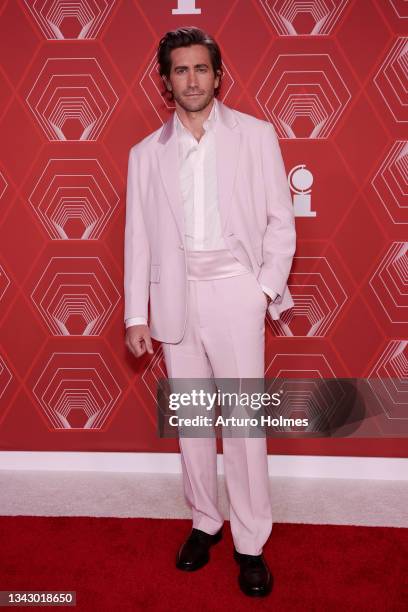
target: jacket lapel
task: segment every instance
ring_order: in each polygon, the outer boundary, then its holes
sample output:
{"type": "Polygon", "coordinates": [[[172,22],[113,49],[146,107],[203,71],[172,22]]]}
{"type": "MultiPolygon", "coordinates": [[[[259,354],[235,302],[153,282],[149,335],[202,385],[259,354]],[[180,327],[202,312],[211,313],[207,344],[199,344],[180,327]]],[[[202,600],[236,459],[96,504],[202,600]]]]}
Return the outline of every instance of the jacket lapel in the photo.
{"type": "Polygon", "coordinates": [[[174,127],[174,118],[173,114],[164,125],[159,138],[160,146],[157,153],[159,162],[159,168],[161,177],[168,199],[169,204],[173,214],[183,242],[184,244],[184,214],[179,181],[179,158],[177,136],[174,127]]]}
{"type": "Polygon", "coordinates": [[[233,110],[221,103],[217,101],[217,112],[218,110],[217,122],[215,131],[216,135],[216,161],[217,169],[219,210],[221,219],[221,225],[223,233],[227,230],[228,219],[231,212],[233,197],[233,190],[237,169],[240,150],[240,131],[233,110]]]}

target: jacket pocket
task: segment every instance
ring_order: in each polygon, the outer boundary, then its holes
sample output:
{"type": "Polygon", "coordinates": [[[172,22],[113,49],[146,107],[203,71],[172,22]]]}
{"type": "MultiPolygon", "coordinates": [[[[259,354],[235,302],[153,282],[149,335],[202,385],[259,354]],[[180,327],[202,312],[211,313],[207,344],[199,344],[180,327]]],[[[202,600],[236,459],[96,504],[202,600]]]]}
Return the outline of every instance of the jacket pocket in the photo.
{"type": "Polygon", "coordinates": [[[150,282],[154,282],[153,283],[161,281],[160,280],[160,265],[158,265],[152,264],[150,270],[150,282]]]}

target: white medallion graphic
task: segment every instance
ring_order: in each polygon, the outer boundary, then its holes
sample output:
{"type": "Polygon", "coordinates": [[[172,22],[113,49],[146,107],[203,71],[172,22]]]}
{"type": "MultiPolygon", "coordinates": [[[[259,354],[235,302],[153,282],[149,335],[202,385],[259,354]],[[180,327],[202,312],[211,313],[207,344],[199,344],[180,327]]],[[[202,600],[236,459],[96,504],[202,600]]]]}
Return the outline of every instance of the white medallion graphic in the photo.
{"type": "Polygon", "coordinates": [[[311,194],[312,192],[311,187],[313,183],[313,174],[307,169],[305,164],[301,164],[291,169],[288,175],[288,180],[289,186],[293,194],[294,213],[296,217],[316,217],[316,212],[312,211],[311,194]]]}

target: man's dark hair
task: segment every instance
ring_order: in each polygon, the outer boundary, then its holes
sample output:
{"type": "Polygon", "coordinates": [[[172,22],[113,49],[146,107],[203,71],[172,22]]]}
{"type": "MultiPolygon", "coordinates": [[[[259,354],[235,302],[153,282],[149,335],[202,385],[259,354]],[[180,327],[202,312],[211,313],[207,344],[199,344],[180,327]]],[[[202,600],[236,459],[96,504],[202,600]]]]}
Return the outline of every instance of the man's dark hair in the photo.
{"type": "MultiPolygon", "coordinates": [[[[219,74],[220,78],[219,86],[214,91],[214,95],[217,96],[219,92],[223,73],[221,52],[219,47],[213,37],[204,31],[193,26],[183,27],[171,31],[168,31],[160,41],[157,51],[157,59],[159,66],[159,75],[169,77],[171,69],[171,59],[170,55],[172,50],[181,47],[186,47],[197,44],[205,46],[208,49],[213,70],[215,75],[219,74]]],[[[174,95],[166,89],[163,93],[169,95],[171,101],[174,95]]]]}

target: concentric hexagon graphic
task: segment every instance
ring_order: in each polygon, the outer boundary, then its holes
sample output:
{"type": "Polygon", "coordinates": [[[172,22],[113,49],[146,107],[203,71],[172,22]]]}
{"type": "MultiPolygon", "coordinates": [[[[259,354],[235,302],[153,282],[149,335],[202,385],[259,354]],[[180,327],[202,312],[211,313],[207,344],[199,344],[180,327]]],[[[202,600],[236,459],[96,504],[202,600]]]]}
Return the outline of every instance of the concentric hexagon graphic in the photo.
{"type": "Polygon", "coordinates": [[[393,242],[375,272],[370,279],[369,284],[375,295],[385,314],[391,323],[408,323],[408,242],[393,242]]]}
{"type": "Polygon", "coordinates": [[[270,325],[276,334],[282,336],[311,337],[321,337],[326,336],[331,326],[339,315],[344,304],[347,300],[347,296],[330,263],[326,257],[294,257],[295,271],[290,274],[288,284],[294,303],[294,307],[282,313],[279,320],[270,320],[270,325]]]}
{"type": "Polygon", "coordinates": [[[0,264],[0,301],[1,301],[7,289],[10,284],[10,280],[3,267],[0,264]]]}
{"type": "Polygon", "coordinates": [[[7,182],[2,172],[0,172],[0,199],[2,198],[7,188],[7,182]]]}
{"type": "Polygon", "coordinates": [[[99,335],[120,300],[120,295],[100,259],[96,257],[53,257],[48,264],[31,294],[31,298],[41,314],[51,333],[55,335],[99,335]]]}
{"type": "Polygon", "coordinates": [[[266,369],[265,375],[272,379],[287,378],[334,378],[335,374],[325,355],[321,353],[276,353],[270,361],[266,369]]]}
{"type": "Polygon", "coordinates": [[[91,39],[96,38],[109,12],[112,8],[114,3],[106,0],[75,0],[75,2],[68,0],[25,0],[25,3],[32,14],[40,29],[47,39],[91,39]]]}
{"type": "MultiPolygon", "coordinates": [[[[159,74],[156,55],[154,55],[150,61],[140,81],[140,86],[149,102],[157,115],[162,122],[166,121],[169,117],[169,111],[175,109],[174,104],[170,103],[162,96],[163,87],[163,82],[159,74]]],[[[220,94],[220,100],[225,101],[229,92],[234,85],[234,81],[225,63],[223,61],[223,71],[222,86],[220,94]]]]}
{"type": "Polygon", "coordinates": [[[99,353],[52,353],[33,388],[33,392],[51,428],[55,430],[62,429],[68,430],[89,429],[98,430],[103,428],[110,416],[121,394],[121,390],[111,373],[108,365],[99,353]]]}
{"type": "Polygon", "coordinates": [[[404,122],[408,121],[408,72],[407,68],[408,58],[408,37],[399,37],[395,42],[380,67],[373,80],[388,109],[396,122],[404,122]]]}
{"type": "Polygon", "coordinates": [[[325,0],[311,0],[307,2],[303,0],[260,0],[260,3],[274,26],[278,34],[291,36],[308,34],[313,35],[329,35],[338,22],[343,11],[347,4],[347,0],[339,0],[336,2],[325,0]]]}
{"type": "Polygon", "coordinates": [[[408,141],[397,141],[391,148],[383,162],[372,180],[372,184],[377,194],[379,199],[387,212],[391,220],[395,224],[404,224],[408,223],[408,141]]]}
{"type": "Polygon", "coordinates": [[[50,159],[42,173],[29,197],[29,201],[50,237],[54,239],[99,239],[107,223],[119,201],[119,197],[109,179],[97,159],[67,159],[50,159]]]}
{"type": "Polygon", "coordinates": [[[13,378],[13,376],[5,361],[0,354],[0,399],[1,399],[10,383],[13,378]]]}
{"type": "Polygon", "coordinates": [[[34,115],[40,124],[49,140],[72,140],[77,141],[97,139],[118,102],[118,97],[109,82],[98,61],[94,58],[65,58],[47,58],[27,97],[27,102],[34,115]]]}
{"type": "Polygon", "coordinates": [[[389,1],[397,16],[401,19],[408,18],[408,3],[404,0],[389,0],[389,1]]]}
{"type": "Polygon", "coordinates": [[[265,376],[270,380],[270,387],[266,386],[265,391],[271,393],[276,392],[277,383],[281,392],[281,401],[278,412],[285,418],[302,418],[307,417],[312,425],[312,430],[322,429],[325,424],[333,419],[336,409],[344,395],[340,383],[324,381],[328,378],[335,379],[334,373],[326,358],[323,354],[307,354],[277,353],[271,360],[266,370],[265,376]]]}
{"type": "MultiPolygon", "coordinates": [[[[400,433],[408,433],[408,340],[392,340],[388,344],[369,374],[369,383],[375,393],[377,401],[379,402],[388,420],[405,421],[404,428],[400,433]]],[[[397,421],[394,426],[397,428],[401,426],[397,421]]]]}
{"type": "Polygon", "coordinates": [[[297,380],[289,379],[274,381],[268,391],[272,396],[275,387],[279,386],[281,401],[277,412],[284,419],[307,419],[308,425],[304,426],[297,426],[292,424],[277,426],[276,430],[287,431],[323,432],[331,431],[334,424],[344,416],[346,421],[348,415],[339,415],[338,412],[344,408],[342,405],[346,396],[346,392],[343,381],[335,378],[330,379],[306,378],[297,380]]]}
{"type": "Polygon", "coordinates": [[[256,95],[256,100],[266,117],[274,125],[279,136],[285,138],[326,138],[330,135],[343,112],[351,99],[351,95],[341,75],[328,54],[279,54],[267,74],[256,95]]]}

